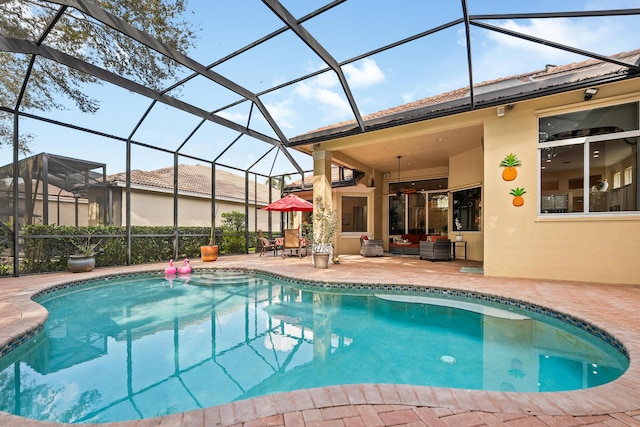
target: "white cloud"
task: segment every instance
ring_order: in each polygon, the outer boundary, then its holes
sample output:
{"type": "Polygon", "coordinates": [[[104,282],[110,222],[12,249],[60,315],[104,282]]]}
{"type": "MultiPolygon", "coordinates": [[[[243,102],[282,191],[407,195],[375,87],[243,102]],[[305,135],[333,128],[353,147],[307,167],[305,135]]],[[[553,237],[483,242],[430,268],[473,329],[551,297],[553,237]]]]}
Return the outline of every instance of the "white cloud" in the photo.
{"type": "Polygon", "coordinates": [[[415,92],[407,92],[401,95],[401,97],[404,103],[408,103],[416,100],[416,96],[417,96],[415,92]]]}
{"type": "MultiPolygon", "coordinates": [[[[483,31],[474,33],[472,38],[475,82],[531,71],[543,69],[546,64],[560,65],[583,60],[588,58],[570,52],[491,31],[483,31]]],[[[565,17],[556,19],[536,19],[524,21],[509,20],[502,23],[500,27],[523,34],[551,41],[560,44],[583,50],[607,55],[637,48],[637,44],[629,39],[630,29],[626,29],[622,23],[611,18],[569,19],[565,17]]]]}
{"type": "Polygon", "coordinates": [[[234,122],[235,123],[246,125],[248,119],[248,115],[246,114],[239,113],[235,112],[234,113],[226,111],[221,111],[215,114],[223,118],[234,122]]]}
{"type": "MultiPolygon", "coordinates": [[[[559,19],[538,19],[527,21],[526,25],[513,21],[507,21],[501,27],[512,31],[546,39],[557,43],[575,47],[599,45],[601,41],[610,37],[610,31],[605,27],[588,25],[586,21],[577,21],[564,18],[559,19]]],[[[537,53],[559,57],[567,54],[562,51],[536,43],[532,43],[518,38],[507,36],[492,32],[489,38],[500,44],[518,51],[532,51],[537,53]]]]}
{"type": "Polygon", "coordinates": [[[324,120],[338,120],[346,116],[351,114],[351,109],[346,99],[336,92],[313,84],[302,83],[296,86],[294,93],[307,101],[314,101],[320,104],[320,106],[325,115],[324,120]]]}
{"type": "Polygon", "coordinates": [[[385,80],[385,75],[374,60],[368,58],[356,63],[360,65],[359,69],[355,64],[348,64],[343,67],[343,70],[347,77],[347,80],[351,87],[366,87],[386,81],[385,80]]]}
{"type": "Polygon", "coordinates": [[[328,71],[321,74],[313,79],[311,84],[318,87],[329,88],[335,87],[339,86],[339,79],[334,71],[328,71]]]}
{"type": "Polygon", "coordinates": [[[282,128],[287,128],[292,129],[296,127],[292,124],[292,119],[296,119],[297,115],[296,111],[291,107],[291,101],[287,100],[282,101],[274,104],[265,104],[267,109],[275,121],[282,128]]]}
{"type": "MultiPolygon", "coordinates": [[[[328,71],[310,80],[302,82],[295,86],[293,94],[306,102],[315,104],[315,108],[322,112],[323,116],[320,121],[327,123],[343,120],[353,116],[352,110],[340,85],[336,73],[332,71],[328,71]]],[[[368,87],[385,81],[385,76],[374,60],[365,59],[355,64],[350,64],[343,67],[343,71],[351,88],[368,87]]]]}

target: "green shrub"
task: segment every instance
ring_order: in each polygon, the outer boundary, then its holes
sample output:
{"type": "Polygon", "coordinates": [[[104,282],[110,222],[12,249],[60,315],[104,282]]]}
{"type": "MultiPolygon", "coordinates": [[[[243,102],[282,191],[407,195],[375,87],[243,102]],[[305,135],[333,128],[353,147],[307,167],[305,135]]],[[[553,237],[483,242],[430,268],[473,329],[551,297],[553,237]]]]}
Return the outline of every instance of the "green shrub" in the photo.
{"type": "Polygon", "coordinates": [[[232,253],[236,254],[245,253],[245,214],[235,211],[234,211],[221,214],[223,221],[221,227],[224,234],[218,244],[223,253],[232,253]]]}
{"type": "MultiPolygon", "coordinates": [[[[20,274],[26,274],[59,271],[66,271],[69,256],[78,251],[74,244],[86,243],[90,235],[90,243],[99,243],[99,252],[96,256],[96,267],[127,265],[127,243],[125,227],[107,226],[84,226],[80,227],[47,225],[25,225],[22,230],[22,244],[21,248],[23,255],[20,265],[20,274]]],[[[173,226],[131,226],[131,264],[138,264],[167,261],[173,257],[174,231],[173,226]]],[[[224,215],[226,221],[222,228],[216,228],[215,243],[219,245],[219,255],[245,253],[244,230],[244,214],[234,212],[224,215]]],[[[200,246],[208,244],[210,237],[210,227],[179,227],[177,259],[200,257],[200,246]]],[[[0,275],[13,273],[10,256],[5,264],[0,265],[0,275]]],[[[249,241],[252,248],[255,244],[255,238],[253,234],[249,241]]]]}

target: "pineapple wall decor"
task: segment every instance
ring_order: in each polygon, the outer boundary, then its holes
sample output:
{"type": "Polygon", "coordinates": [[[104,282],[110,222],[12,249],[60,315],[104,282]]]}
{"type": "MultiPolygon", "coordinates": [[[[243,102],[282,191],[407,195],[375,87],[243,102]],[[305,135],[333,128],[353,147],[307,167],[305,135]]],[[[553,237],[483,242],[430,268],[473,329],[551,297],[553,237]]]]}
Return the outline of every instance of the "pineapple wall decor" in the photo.
{"type": "Polygon", "coordinates": [[[517,176],[517,172],[516,167],[521,166],[521,162],[514,153],[510,153],[501,161],[500,166],[504,167],[502,174],[503,180],[508,181],[513,181],[517,176]]]}
{"type": "Polygon", "coordinates": [[[519,207],[523,205],[524,203],[524,198],[522,197],[526,192],[523,188],[516,187],[516,188],[511,190],[509,194],[513,196],[513,200],[512,202],[514,206],[519,207]]]}

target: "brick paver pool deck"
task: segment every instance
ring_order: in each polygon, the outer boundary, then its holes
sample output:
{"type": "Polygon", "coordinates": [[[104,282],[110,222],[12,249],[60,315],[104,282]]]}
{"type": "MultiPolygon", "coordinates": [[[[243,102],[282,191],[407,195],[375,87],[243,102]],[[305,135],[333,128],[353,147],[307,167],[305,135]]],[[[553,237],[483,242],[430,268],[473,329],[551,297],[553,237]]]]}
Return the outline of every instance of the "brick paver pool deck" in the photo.
{"type": "MultiPolygon", "coordinates": [[[[342,256],[340,265],[333,265],[327,270],[314,269],[309,258],[260,256],[252,255],[225,256],[207,264],[192,259],[192,268],[253,268],[300,279],[336,282],[438,286],[479,292],[527,301],[575,316],[603,329],[621,342],[627,350],[631,361],[628,371],[616,381],[601,386],[579,391],[546,393],[511,393],[401,385],[373,384],[336,386],[277,394],[152,419],[100,424],[108,427],[206,426],[479,426],[640,426],[640,312],[640,285],[627,285],[485,277],[481,274],[461,272],[461,267],[470,267],[472,271],[482,265],[472,261],[430,262],[411,257],[364,258],[359,256],[342,256]]],[[[92,277],[140,271],[163,271],[165,264],[97,269],[89,273],[56,273],[0,279],[0,348],[41,324],[46,317],[46,311],[31,300],[31,295],[53,285],[92,277]]],[[[63,424],[34,421],[0,412],[0,426],[51,427],[63,424]]]]}

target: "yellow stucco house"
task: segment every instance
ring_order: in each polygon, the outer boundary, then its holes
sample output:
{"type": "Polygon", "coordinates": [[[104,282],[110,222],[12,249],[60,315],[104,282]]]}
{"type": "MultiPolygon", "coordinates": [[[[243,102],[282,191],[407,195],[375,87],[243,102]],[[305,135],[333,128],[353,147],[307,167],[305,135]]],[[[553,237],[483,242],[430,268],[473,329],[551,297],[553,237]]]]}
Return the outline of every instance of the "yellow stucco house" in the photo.
{"type": "Polygon", "coordinates": [[[454,242],[458,221],[468,259],[482,261],[486,276],[494,276],[640,284],[640,192],[638,167],[640,130],[640,81],[637,77],[640,50],[614,55],[615,59],[632,67],[592,60],[561,66],[547,66],[544,70],[475,85],[475,102],[487,104],[486,108],[468,109],[469,87],[370,115],[364,119],[369,132],[362,133],[355,122],[331,126],[292,139],[297,149],[310,153],[314,159],[313,194],[308,192],[305,198],[331,200],[341,219],[334,254],[358,254],[362,233],[384,241],[386,252],[391,241],[412,234],[445,234],[454,242]],[[364,175],[357,185],[336,188],[330,184],[331,164],[362,171],[364,175]],[[516,159],[517,177],[509,182],[501,176],[510,154],[516,159]],[[499,99],[506,94],[521,100],[504,105],[499,99]],[[514,195],[522,195],[523,206],[514,206],[514,195]],[[405,124],[393,127],[395,120],[403,120],[405,124]],[[620,73],[628,73],[627,79],[619,80],[620,73]]]}
{"type": "MultiPolygon", "coordinates": [[[[41,153],[22,160],[19,164],[18,204],[21,224],[51,224],[73,226],[126,225],[126,176],[124,172],[106,176],[106,164],[70,158],[47,153],[41,153]]],[[[174,168],[170,166],[152,171],[132,170],[130,198],[131,210],[131,226],[171,226],[174,222],[174,168]]],[[[222,224],[222,213],[236,211],[248,214],[250,228],[268,230],[269,212],[261,210],[272,198],[279,198],[279,191],[268,187],[265,183],[249,179],[248,186],[249,198],[245,208],[245,177],[225,170],[216,170],[216,226],[222,224]]],[[[180,164],[178,168],[177,184],[178,226],[194,226],[209,227],[211,220],[212,170],[210,166],[180,164]]],[[[8,222],[12,213],[11,203],[12,165],[6,165],[0,168],[0,189],[5,197],[0,197],[0,220],[8,222]]]]}
{"type": "MultiPolygon", "coordinates": [[[[131,170],[131,225],[173,225],[174,175],[174,167],[166,167],[151,171],[131,170]]],[[[178,168],[178,226],[209,226],[211,222],[211,193],[212,171],[210,166],[180,164],[178,168]]],[[[216,170],[216,225],[221,226],[223,213],[235,211],[245,213],[245,180],[242,176],[223,170],[216,170]]],[[[249,180],[248,216],[251,229],[268,229],[269,212],[260,209],[269,204],[269,187],[263,183],[249,180]]],[[[126,179],[125,172],[107,176],[112,213],[113,225],[123,225],[126,212],[126,179]]],[[[274,188],[275,199],[279,198],[279,193],[274,188]]]]}

